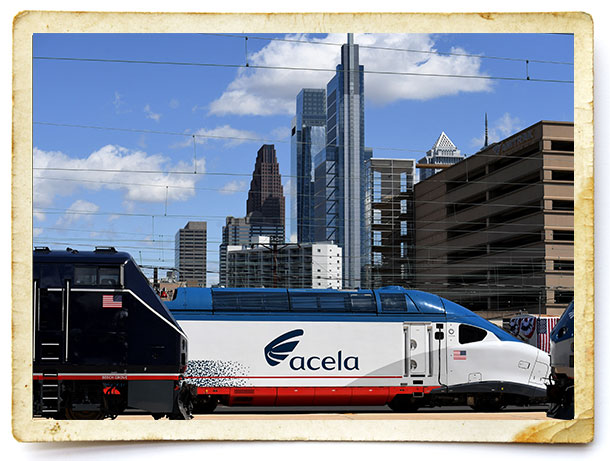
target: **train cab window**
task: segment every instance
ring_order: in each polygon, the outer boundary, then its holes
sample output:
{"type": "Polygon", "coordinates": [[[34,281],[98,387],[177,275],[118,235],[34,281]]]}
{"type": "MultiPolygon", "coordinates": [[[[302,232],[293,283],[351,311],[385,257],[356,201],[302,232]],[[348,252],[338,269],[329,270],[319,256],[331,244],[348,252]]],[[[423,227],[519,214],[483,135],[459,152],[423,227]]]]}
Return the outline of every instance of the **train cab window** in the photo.
{"type": "Polygon", "coordinates": [[[100,267],[98,272],[99,280],[99,285],[110,286],[118,286],[120,282],[120,271],[119,267],[100,267]]]}
{"type": "Polygon", "coordinates": [[[472,343],[482,341],[487,335],[487,330],[476,327],[469,325],[464,324],[460,324],[459,329],[459,343],[462,344],[472,343]]]}
{"type": "Polygon", "coordinates": [[[74,285],[97,285],[97,267],[93,266],[76,266],[74,270],[74,285]]]}
{"type": "Polygon", "coordinates": [[[95,266],[75,266],[74,271],[74,284],[84,286],[104,286],[111,287],[120,285],[120,267],[116,266],[101,267],[95,266]]]}

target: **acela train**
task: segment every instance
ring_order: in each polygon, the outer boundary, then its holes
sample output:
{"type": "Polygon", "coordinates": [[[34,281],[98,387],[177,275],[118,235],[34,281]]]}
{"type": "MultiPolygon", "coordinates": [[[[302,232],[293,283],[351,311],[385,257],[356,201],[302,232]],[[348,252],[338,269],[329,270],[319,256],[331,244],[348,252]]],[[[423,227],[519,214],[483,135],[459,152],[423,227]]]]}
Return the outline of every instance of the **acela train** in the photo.
{"type": "Polygon", "coordinates": [[[178,288],[167,306],[189,338],[189,361],[184,380],[198,388],[193,412],[210,412],[220,403],[226,405],[281,406],[286,405],[388,405],[396,411],[412,411],[424,406],[467,405],[479,411],[496,411],[510,404],[525,405],[545,401],[550,362],[548,353],[521,342],[505,331],[463,307],[433,294],[396,287],[386,287],[377,290],[282,289],[178,288]]]}
{"type": "Polygon", "coordinates": [[[574,419],[574,303],[573,300],[560,318],[557,324],[551,333],[551,375],[550,384],[548,387],[548,400],[551,404],[547,415],[559,419],[574,419]]]}
{"type": "Polygon", "coordinates": [[[189,419],[193,391],[180,380],[187,364],[187,337],[154,291],[129,254],[110,248],[100,248],[95,251],[79,252],[75,250],[51,251],[47,247],[34,249],[33,259],[33,416],[75,419],[102,419],[131,411],[175,419],[189,419]]]}

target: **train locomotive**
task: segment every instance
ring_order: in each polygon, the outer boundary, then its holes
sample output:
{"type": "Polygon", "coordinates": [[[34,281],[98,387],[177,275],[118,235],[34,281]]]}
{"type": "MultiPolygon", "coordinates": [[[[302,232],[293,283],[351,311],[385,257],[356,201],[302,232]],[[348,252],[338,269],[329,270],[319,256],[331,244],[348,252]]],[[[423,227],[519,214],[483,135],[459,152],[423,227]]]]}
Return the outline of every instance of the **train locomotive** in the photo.
{"type": "Polygon", "coordinates": [[[396,411],[414,411],[419,408],[446,405],[468,405],[478,411],[497,411],[508,405],[526,405],[544,402],[550,367],[548,354],[515,338],[507,332],[459,305],[433,294],[396,287],[371,290],[192,288],[178,288],[167,306],[189,337],[189,361],[184,380],[198,388],[193,412],[200,413],[213,411],[217,404],[236,406],[331,405],[335,406],[386,405],[396,411]]]}
{"type": "Polygon", "coordinates": [[[551,371],[550,382],[547,389],[548,400],[551,404],[547,413],[548,416],[559,419],[574,419],[574,302],[572,301],[560,318],[557,324],[551,333],[551,371]]]}
{"type": "Polygon", "coordinates": [[[69,248],[65,251],[52,251],[45,247],[33,250],[33,416],[60,419],[101,419],[131,412],[173,419],[190,419],[192,389],[180,381],[187,363],[187,337],[152,288],[130,255],[110,247],[81,252],[69,248]]]}

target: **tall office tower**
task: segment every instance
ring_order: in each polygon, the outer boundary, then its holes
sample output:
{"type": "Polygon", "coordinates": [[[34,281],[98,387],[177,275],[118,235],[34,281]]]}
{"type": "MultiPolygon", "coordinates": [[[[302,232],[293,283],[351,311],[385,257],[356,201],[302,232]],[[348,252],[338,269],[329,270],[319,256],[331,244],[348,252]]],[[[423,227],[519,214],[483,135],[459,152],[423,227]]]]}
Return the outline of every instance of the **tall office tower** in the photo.
{"type": "Polygon", "coordinates": [[[247,217],[237,218],[230,216],[226,217],[226,222],[222,229],[222,242],[219,246],[219,285],[223,286],[227,286],[228,277],[227,258],[228,249],[233,246],[241,246],[251,243],[251,226],[247,217]]]}
{"type": "Polygon", "coordinates": [[[413,266],[414,254],[414,212],[413,193],[415,166],[415,159],[388,159],[374,158],[367,162],[370,185],[367,195],[367,219],[371,228],[371,263],[367,272],[367,288],[376,288],[393,285],[408,287],[413,284],[414,272],[413,266]]]}
{"type": "Polygon", "coordinates": [[[285,218],[285,202],[279,169],[274,145],[263,145],[258,152],[247,201],[247,214],[251,225],[260,228],[262,233],[267,229],[276,235],[280,229],[282,240],[284,240],[285,218]]]}
{"type": "Polygon", "coordinates": [[[424,180],[441,171],[448,166],[452,165],[466,158],[443,131],[431,149],[427,152],[425,157],[419,160],[418,167],[420,171],[419,176],[420,181],[424,180]],[[435,168],[427,165],[439,165],[439,168],[435,168]]]}
{"type": "Polygon", "coordinates": [[[371,152],[364,147],[364,81],[363,66],[359,65],[359,48],[353,42],[353,34],[348,34],[348,43],[341,47],[341,62],[336,69],[336,74],[327,85],[326,147],[314,160],[315,165],[314,218],[316,225],[315,236],[317,241],[333,241],[343,249],[343,287],[354,288],[361,286],[361,273],[369,252],[366,244],[368,240],[367,227],[362,225],[365,210],[364,197],[367,185],[365,163],[371,152]]]}
{"type": "Polygon", "coordinates": [[[313,89],[305,88],[298,94],[296,102],[296,115],[292,120],[291,140],[291,233],[299,243],[314,242],[313,214],[314,176],[313,159],[325,146],[326,100],[326,93],[324,89],[313,89]]]}
{"type": "Polygon", "coordinates": [[[184,228],[178,230],[175,236],[175,264],[179,274],[179,281],[188,283],[186,285],[206,287],[207,229],[207,222],[188,222],[184,228]]]}

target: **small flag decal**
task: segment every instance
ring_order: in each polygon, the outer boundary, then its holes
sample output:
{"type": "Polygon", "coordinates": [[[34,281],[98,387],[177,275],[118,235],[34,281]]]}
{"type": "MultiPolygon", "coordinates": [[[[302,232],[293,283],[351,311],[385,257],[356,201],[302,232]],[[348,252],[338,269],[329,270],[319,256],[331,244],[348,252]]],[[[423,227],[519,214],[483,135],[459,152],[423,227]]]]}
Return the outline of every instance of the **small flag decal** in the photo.
{"type": "Polygon", "coordinates": [[[467,358],[467,351],[463,350],[454,350],[453,353],[453,359],[456,360],[466,360],[467,358]]]}
{"type": "Polygon", "coordinates": [[[116,308],[121,309],[122,307],[122,295],[120,294],[117,294],[113,295],[103,295],[102,298],[102,307],[105,308],[116,308]]]}

